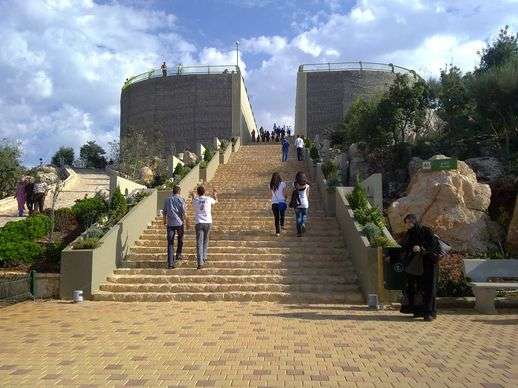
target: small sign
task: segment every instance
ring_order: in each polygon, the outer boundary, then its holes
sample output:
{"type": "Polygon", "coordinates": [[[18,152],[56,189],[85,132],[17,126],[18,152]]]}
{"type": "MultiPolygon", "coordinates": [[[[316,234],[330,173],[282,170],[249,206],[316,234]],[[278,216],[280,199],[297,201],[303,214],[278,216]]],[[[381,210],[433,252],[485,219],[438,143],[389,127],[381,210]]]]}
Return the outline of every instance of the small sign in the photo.
{"type": "Polygon", "coordinates": [[[423,162],[422,166],[423,170],[432,171],[455,170],[457,169],[457,162],[458,162],[456,158],[451,158],[447,159],[438,159],[426,161],[423,162]]]}

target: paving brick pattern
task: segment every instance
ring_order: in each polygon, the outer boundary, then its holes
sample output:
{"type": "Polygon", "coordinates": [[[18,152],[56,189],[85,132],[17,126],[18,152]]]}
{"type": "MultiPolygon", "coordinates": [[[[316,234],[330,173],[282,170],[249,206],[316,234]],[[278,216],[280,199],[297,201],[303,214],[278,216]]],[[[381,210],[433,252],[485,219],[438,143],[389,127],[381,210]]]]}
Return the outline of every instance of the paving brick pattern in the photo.
{"type": "Polygon", "coordinates": [[[445,311],[432,323],[413,320],[394,311],[369,311],[359,305],[297,305],[268,303],[208,302],[138,303],[91,302],[76,305],[63,302],[27,302],[0,309],[0,386],[80,386],[84,387],[119,386],[174,386],[197,387],[225,386],[238,387],[258,386],[281,387],[305,386],[356,387],[518,387],[518,311],[502,311],[496,316],[476,315],[473,310],[445,311]]]}

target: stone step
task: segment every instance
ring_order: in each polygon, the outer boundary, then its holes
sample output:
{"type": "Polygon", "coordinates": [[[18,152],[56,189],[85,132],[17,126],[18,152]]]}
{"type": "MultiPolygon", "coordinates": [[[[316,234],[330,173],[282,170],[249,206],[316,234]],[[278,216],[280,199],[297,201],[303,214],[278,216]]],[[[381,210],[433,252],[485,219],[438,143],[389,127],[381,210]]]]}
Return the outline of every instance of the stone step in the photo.
{"type": "MultiPolygon", "coordinates": [[[[272,240],[262,241],[257,240],[247,241],[249,240],[215,239],[211,234],[210,243],[210,249],[216,248],[229,249],[248,249],[258,249],[269,248],[275,251],[289,249],[295,252],[303,252],[309,249],[338,250],[345,254],[345,247],[342,241],[338,240],[326,243],[314,241],[309,242],[303,238],[296,238],[296,240],[287,241],[286,235],[282,235],[282,239],[272,236],[272,240]]],[[[166,236],[165,235],[153,239],[141,238],[135,242],[135,247],[166,247],[166,236]]],[[[195,237],[191,235],[184,235],[184,247],[196,247],[195,237]]]]}
{"type": "MultiPolygon", "coordinates": [[[[209,260],[214,261],[271,261],[276,260],[286,262],[296,261],[307,262],[342,262],[346,263],[346,256],[339,254],[327,254],[319,252],[318,257],[310,253],[299,254],[290,252],[288,253],[267,253],[269,254],[259,253],[225,252],[213,252],[209,246],[209,260]]],[[[127,260],[166,260],[167,256],[165,248],[162,252],[131,252],[126,256],[127,260]]],[[[193,257],[197,250],[191,250],[191,252],[185,251],[184,258],[189,258],[193,257]]]]}
{"type": "Polygon", "coordinates": [[[293,284],[289,285],[261,283],[242,283],[220,284],[208,283],[154,284],[130,284],[104,283],[99,286],[99,291],[143,293],[146,292],[159,293],[183,293],[187,292],[192,293],[205,293],[209,292],[213,293],[228,292],[290,292],[327,293],[357,291],[357,285],[333,284],[293,284]]]}
{"type": "Polygon", "coordinates": [[[237,291],[233,292],[183,293],[146,293],[130,292],[118,293],[100,291],[93,293],[93,299],[97,301],[150,302],[187,301],[240,301],[261,302],[259,301],[287,303],[323,304],[327,303],[332,304],[338,303],[359,304],[363,304],[363,296],[358,292],[311,293],[293,292],[243,292],[237,291]]]}
{"type": "MultiPolygon", "coordinates": [[[[276,237],[274,233],[273,227],[268,228],[264,226],[253,226],[246,229],[234,228],[227,228],[217,227],[211,228],[211,238],[219,238],[219,235],[224,234],[234,237],[240,236],[248,238],[251,237],[262,237],[266,234],[270,234],[274,238],[276,237]]],[[[337,229],[312,228],[310,224],[308,224],[303,238],[313,240],[317,240],[321,237],[334,238],[332,239],[340,238],[340,233],[337,229]]],[[[148,228],[143,232],[142,236],[159,235],[166,235],[166,228],[148,228]]],[[[283,235],[287,236],[296,237],[296,231],[294,229],[290,231],[286,229],[283,235]]],[[[186,234],[191,234],[194,236],[194,231],[192,227],[186,230],[186,234]]]]}
{"type": "MultiPolygon", "coordinates": [[[[263,268],[271,268],[301,270],[309,272],[323,268],[338,271],[352,271],[352,267],[349,262],[339,261],[313,261],[307,260],[303,261],[291,260],[218,260],[212,260],[210,253],[208,260],[204,268],[246,268],[250,269],[263,268]]],[[[162,260],[152,259],[131,259],[123,261],[123,266],[129,268],[163,268],[167,266],[165,256],[162,260]]],[[[178,262],[178,267],[196,267],[196,260],[183,260],[178,262]]]]}
{"type": "MultiPolygon", "coordinates": [[[[281,275],[164,275],[160,274],[152,275],[139,274],[135,275],[117,274],[108,277],[107,281],[113,283],[133,284],[152,283],[158,284],[163,283],[211,283],[224,284],[231,283],[235,284],[246,283],[257,284],[261,283],[291,285],[292,284],[353,284],[358,280],[354,273],[349,272],[342,275],[312,276],[310,274],[304,275],[290,275],[285,276],[281,275]]],[[[171,273],[177,273],[174,269],[171,273]]]]}
{"type": "Polygon", "coordinates": [[[149,267],[137,268],[127,268],[122,267],[114,270],[114,275],[150,275],[154,276],[161,275],[167,275],[190,276],[194,275],[205,276],[251,276],[255,275],[262,276],[269,276],[273,275],[286,277],[297,276],[315,276],[322,277],[343,275],[355,272],[354,271],[342,270],[337,271],[335,268],[316,268],[309,271],[305,268],[300,269],[294,268],[287,269],[285,268],[218,268],[205,266],[202,270],[197,270],[195,264],[189,264],[188,266],[184,265],[180,265],[174,269],[167,269],[165,265],[160,265],[154,268],[149,267]]]}
{"type": "MultiPolygon", "coordinates": [[[[308,250],[301,247],[246,247],[224,246],[215,246],[211,244],[209,248],[211,255],[216,254],[228,254],[233,255],[237,253],[243,255],[247,255],[251,254],[268,256],[273,255],[294,255],[298,257],[305,254],[308,250]]],[[[154,244],[151,246],[142,246],[136,245],[130,249],[130,253],[152,253],[167,254],[167,245],[165,240],[158,245],[154,244]]],[[[342,258],[347,255],[345,249],[335,248],[323,247],[319,249],[319,255],[334,255],[339,256],[342,258]]],[[[184,244],[183,251],[187,254],[192,254],[196,253],[196,247],[194,241],[189,244],[184,244]]]]}
{"type": "MultiPolygon", "coordinates": [[[[273,244],[295,243],[301,246],[320,246],[323,244],[333,244],[337,243],[338,238],[327,235],[317,235],[310,233],[307,234],[302,237],[298,237],[292,232],[285,231],[278,237],[271,231],[231,233],[221,233],[217,231],[211,231],[210,238],[210,247],[213,241],[222,241],[220,242],[233,241],[237,238],[242,238],[242,241],[253,242],[257,242],[273,244]]],[[[166,241],[166,235],[165,231],[160,233],[153,231],[152,232],[145,230],[139,239],[144,240],[157,241],[161,240],[166,241]]],[[[184,237],[184,241],[194,241],[195,237],[193,232],[188,230],[184,237]]],[[[338,243],[343,243],[342,241],[338,241],[338,243]]]]}

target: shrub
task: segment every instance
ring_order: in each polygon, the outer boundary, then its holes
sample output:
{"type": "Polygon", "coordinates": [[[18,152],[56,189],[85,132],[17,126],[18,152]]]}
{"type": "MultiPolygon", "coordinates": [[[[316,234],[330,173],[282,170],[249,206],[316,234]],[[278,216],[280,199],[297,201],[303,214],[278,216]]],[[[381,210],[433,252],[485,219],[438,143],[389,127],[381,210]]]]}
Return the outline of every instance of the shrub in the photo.
{"type": "Polygon", "coordinates": [[[220,147],[221,151],[225,151],[227,148],[229,144],[229,141],[225,139],[224,139],[220,141],[220,147]]]}
{"type": "Polygon", "coordinates": [[[367,194],[365,190],[362,186],[357,183],[354,188],[352,192],[346,196],[347,199],[350,205],[353,210],[361,208],[366,208],[368,205],[368,198],[367,194]]]}
{"type": "Polygon", "coordinates": [[[84,238],[79,240],[74,243],[73,248],[74,249],[94,249],[100,246],[100,243],[99,238],[90,237],[92,238],[84,238]]]}
{"type": "Polygon", "coordinates": [[[108,208],[107,203],[105,199],[100,193],[96,193],[93,197],[89,198],[85,198],[81,200],[77,200],[75,204],[72,206],[72,210],[79,223],[82,230],[86,230],[89,226],[96,222],[101,216],[107,212],[108,208]]]}
{"type": "Polygon", "coordinates": [[[330,160],[327,160],[322,164],[321,169],[323,174],[326,179],[331,179],[336,177],[338,173],[338,167],[336,163],[330,160]]]}
{"type": "Polygon", "coordinates": [[[204,154],[203,161],[207,162],[206,163],[210,162],[212,158],[215,154],[215,152],[212,146],[208,146],[205,151],[204,154]]]}
{"type": "Polygon", "coordinates": [[[310,139],[306,137],[304,140],[304,147],[307,148],[311,148],[311,143],[310,139]]]}
{"type": "Polygon", "coordinates": [[[382,234],[383,235],[376,236],[371,243],[374,247],[396,247],[398,246],[396,242],[382,234]]]}
{"type": "Polygon", "coordinates": [[[0,230],[0,241],[29,241],[41,238],[49,232],[50,226],[50,219],[45,215],[40,214],[31,216],[24,220],[19,221],[9,222],[2,228],[0,230]]]}
{"type": "Polygon", "coordinates": [[[54,216],[54,220],[55,230],[60,232],[64,232],[71,229],[76,226],[78,222],[72,209],[70,208],[61,208],[55,209],[54,216]]]}
{"type": "Polygon", "coordinates": [[[183,179],[191,170],[192,169],[191,167],[179,164],[178,164],[175,169],[173,174],[175,178],[175,181],[179,181],[183,179]]]}
{"type": "Polygon", "coordinates": [[[128,211],[128,206],[126,198],[122,194],[119,187],[116,187],[113,193],[110,201],[109,210],[110,218],[114,223],[121,219],[128,211]]]}
{"type": "Polygon", "coordinates": [[[206,160],[202,160],[200,163],[200,168],[207,168],[208,162],[206,160]]]}
{"type": "Polygon", "coordinates": [[[88,238],[94,238],[99,239],[103,237],[106,232],[106,229],[98,226],[94,225],[90,227],[83,233],[83,239],[88,238]]]}
{"type": "Polygon", "coordinates": [[[310,149],[310,156],[313,161],[318,161],[320,158],[318,150],[316,147],[317,146],[312,145],[310,149]]]}
{"type": "MultiPolygon", "coordinates": [[[[147,191],[141,190],[142,191],[138,191],[129,196],[127,200],[128,206],[133,206],[140,202],[143,199],[150,195],[151,194],[147,191]]],[[[165,184],[167,181],[163,183],[165,184]]]]}
{"type": "Polygon", "coordinates": [[[33,241],[24,240],[14,241],[8,241],[0,239],[0,265],[4,266],[9,265],[13,266],[21,264],[31,264],[37,258],[41,257],[44,250],[41,245],[33,241]]]}
{"type": "Polygon", "coordinates": [[[376,225],[381,229],[385,224],[383,215],[380,210],[374,207],[366,208],[368,207],[358,208],[358,209],[354,210],[354,215],[356,220],[362,225],[367,225],[368,223],[372,223],[376,225]]]}
{"type": "Polygon", "coordinates": [[[382,231],[381,228],[377,225],[371,222],[370,222],[366,224],[365,225],[362,230],[363,233],[371,243],[373,242],[375,238],[382,235],[382,231]]]}
{"type": "Polygon", "coordinates": [[[438,290],[437,292],[438,296],[448,296],[455,297],[472,296],[472,292],[464,275],[463,266],[463,262],[464,256],[457,253],[453,253],[441,259],[439,266],[439,277],[437,286],[438,290]]]}

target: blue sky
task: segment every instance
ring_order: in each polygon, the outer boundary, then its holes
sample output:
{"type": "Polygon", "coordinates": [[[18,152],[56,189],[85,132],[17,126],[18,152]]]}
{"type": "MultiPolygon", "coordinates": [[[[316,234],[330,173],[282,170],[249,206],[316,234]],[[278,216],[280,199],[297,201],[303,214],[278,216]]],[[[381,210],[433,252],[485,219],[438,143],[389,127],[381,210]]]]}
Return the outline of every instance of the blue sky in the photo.
{"type": "Polygon", "coordinates": [[[226,64],[235,62],[234,42],[239,39],[241,51],[240,63],[251,98],[258,125],[271,126],[273,122],[293,124],[296,71],[301,63],[352,61],[359,60],[392,63],[414,69],[426,77],[437,76],[446,63],[454,63],[468,72],[479,62],[477,53],[507,23],[515,33],[518,29],[518,0],[347,0],[189,0],[139,0],[123,1],[65,0],[0,0],[0,76],[4,84],[0,91],[0,138],[7,137],[22,144],[25,164],[35,164],[41,156],[46,162],[60,146],[73,146],[77,152],[82,144],[93,139],[104,146],[118,137],[120,88],[125,78],[159,66],[163,58],[170,64],[226,64]]]}

